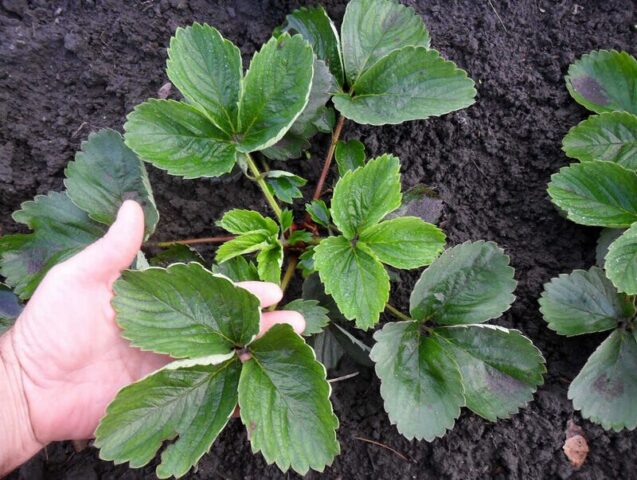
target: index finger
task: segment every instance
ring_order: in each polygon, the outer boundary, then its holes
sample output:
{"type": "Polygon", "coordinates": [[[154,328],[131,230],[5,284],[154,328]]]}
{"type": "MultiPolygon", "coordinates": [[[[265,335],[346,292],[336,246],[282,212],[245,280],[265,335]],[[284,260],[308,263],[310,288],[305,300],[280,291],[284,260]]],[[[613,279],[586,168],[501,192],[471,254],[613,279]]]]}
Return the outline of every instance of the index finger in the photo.
{"type": "Polygon", "coordinates": [[[236,285],[245,289],[254,295],[260,300],[261,308],[264,308],[278,303],[282,299],[283,293],[278,285],[270,282],[248,281],[241,282],[237,282],[236,285]]]}

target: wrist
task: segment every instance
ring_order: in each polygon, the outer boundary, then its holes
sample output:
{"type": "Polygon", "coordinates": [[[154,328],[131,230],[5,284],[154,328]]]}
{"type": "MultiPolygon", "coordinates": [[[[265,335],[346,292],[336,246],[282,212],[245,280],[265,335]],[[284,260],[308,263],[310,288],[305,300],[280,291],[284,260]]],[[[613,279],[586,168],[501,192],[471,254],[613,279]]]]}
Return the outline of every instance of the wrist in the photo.
{"type": "Polygon", "coordinates": [[[0,337],[0,397],[1,401],[0,408],[0,476],[6,474],[36,454],[43,446],[36,439],[31,422],[28,403],[24,392],[21,369],[13,347],[13,332],[10,330],[0,337]]]}

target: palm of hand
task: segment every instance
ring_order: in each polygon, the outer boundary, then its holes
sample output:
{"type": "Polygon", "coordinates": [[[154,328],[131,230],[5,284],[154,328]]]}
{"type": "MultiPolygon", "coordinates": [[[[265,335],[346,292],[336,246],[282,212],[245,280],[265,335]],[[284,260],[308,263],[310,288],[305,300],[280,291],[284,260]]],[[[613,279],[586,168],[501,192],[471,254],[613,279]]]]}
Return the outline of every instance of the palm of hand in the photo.
{"type": "MultiPolygon", "coordinates": [[[[107,406],[120,388],[135,381],[166,364],[170,358],[134,348],[121,336],[111,304],[113,284],[123,269],[130,264],[141,244],[143,233],[143,212],[135,202],[126,202],[120,211],[118,218],[105,237],[50,271],[40,285],[12,330],[13,345],[23,373],[23,382],[35,436],[42,443],[65,439],[81,439],[91,437],[107,406]]],[[[274,304],[280,299],[281,293],[277,286],[247,281],[243,286],[259,297],[263,306],[274,304]]],[[[304,320],[295,312],[270,312],[263,315],[262,330],[275,323],[289,322],[298,332],[304,329],[304,320]]]]}

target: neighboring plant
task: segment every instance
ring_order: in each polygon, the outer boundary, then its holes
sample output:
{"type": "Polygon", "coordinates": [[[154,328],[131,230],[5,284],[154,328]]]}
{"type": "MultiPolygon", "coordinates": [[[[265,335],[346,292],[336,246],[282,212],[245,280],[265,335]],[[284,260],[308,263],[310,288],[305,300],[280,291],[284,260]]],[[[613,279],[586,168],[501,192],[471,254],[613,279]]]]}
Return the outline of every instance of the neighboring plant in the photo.
{"type": "Polygon", "coordinates": [[[260,187],[275,217],[244,209],[228,210],[216,224],[232,235],[154,243],[166,250],[148,260],[142,255],[115,284],[113,305],[124,336],[140,348],[172,356],[176,361],[119,392],[95,434],[101,457],[139,467],[152,460],[165,441],[174,441],[163,450],[156,474],[161,477],[184,475],[208,450],[238,404],[254,452],[261,452],[268,463],[304,474],[310,469],[322,471],[340,451],[325,369],[310,346],[289,327],[278,325],[257,339],[260,312],[257,298],[228,281],[263,280],[279,283],[284,292],[298,269],[304,277],[303,296],[280,308],[302,312],[307,322],[305,334],[322,361],[333,367],[344,352],[366,366],[375,361],[390,418],[406,436],[431,439],[446,432],[463,405],[491,420],[510,415],[529,399],[542,380],[543,358],[520,332],[478,324],[501,315],[510,305],[515,284],[507,257],[492,243],[463,244],[444,253],[445,235],[436,225],[442,205],[431,190],[421,184],[402,194],[399,158],[386,153],[369,160],[360,140],[340,141],[345,119],[378,126],[437,116],[472,105],[476,91],[467,74],[429,48],[429,35],[420,17],[411,9],[389,0],[354,0],[347,7],[339,35],[322,6],[294,11],[254,57],[244,74],[240,50],[211,26],[198,24],[178,29],[169,46],[167,74],[185,100],[148,100],[132,110],[124,127],[126,147],[115,132],[93,134],[67,170],[67,193],[53,193],[25,204],[13,217],[34,229],[33,234],[2,237],[0,271],[22,299],[29,297],[47,270],[105,233],[123,199],[133,198],[145,205],[148,237],[154,230],[158,217],[144,170],[137,156],[168,173],[186,178],[217,177],[239,169],[260,187]],[[302,197],[306,180],[286,170],[270,170],[266,159],[300,158],[317,132],[332,132],[332,138],[314,194],[301,219],[279,205],[302,197]],[[412,295],[412,319],[389,304],[390,282],[400,269],[415,269],[435,262],[423,274],[412,295]],[[378,343],[372,351],[351,331],[352,323],[365,330],[375,327],[385,309],[405,322],[386,325],[376,336],[378,343]],[[217,242],[216,264],[207,269],[202,258],[186,245],[217,242]],[[339,173],[329,205],[321,199],[333,157],[339,173]]]}
{"type": "Polygon", "coordinates": [[[600,234],[597,251],[597,266],[557,277],[546,284],[540,302],[542,312],[550,328],[560,334],[570,336],[607,331],[613,331],[591,356],[569,388],[568,396],[583,416],[611,430],[632,429],[637,426],[637,324],[635,306],[637,285],[637,60],[625,52],[599,50],[587,54],[570,66],[566,81],[568,90],[577,102],[598,114],[590,117],[571,129],[562,143],[566,155],[581,161],[563,168],[552,176],[548,191],[552,201],[573,221],[583,225],[605,227],[600,234]]]}

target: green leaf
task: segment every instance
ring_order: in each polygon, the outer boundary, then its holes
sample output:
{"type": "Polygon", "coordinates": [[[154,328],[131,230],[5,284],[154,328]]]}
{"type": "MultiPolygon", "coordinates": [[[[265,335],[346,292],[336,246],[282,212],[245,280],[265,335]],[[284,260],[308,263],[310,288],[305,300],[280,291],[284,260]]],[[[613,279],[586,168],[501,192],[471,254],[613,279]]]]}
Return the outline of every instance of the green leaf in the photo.
{"type": "Polygon", "coordinates": [[[252,262],[248,261],[243,257],[238,256],[229,260],[212,266],[212,273],[223,275],[235,282],[248,281],[258,281],[259,278],[256,266],[252,262]]]}
{"type": "Polygon", "coordinates": [[[361,76],[352,87],[353,95],[339,93],[333,97],[334,106],[344,116],[360,124],[382,125],[389,124],[398,124],[406,121],[422,119],[441,115],[468,107],[475,102],[476,91],[473,82],[463,70],[457,68],[454,63],[443,59],[437,51],[424,48],[408,46],[392,52],[381,59],[361,76]]]}
{"type": "Polygon", "coordinates": [[[637,404],[635,400],[637,396],[637,344],[633,335],[629,332],[622,330],[615,330],[597,349],[588,360],[578,375],[571,384],[568,391],[568,398],[572,400],[574,408],[581,411],[583,417],[601,425],[606,429],[612,429],[618,431],[624,428],[631,430],[637,426],[637,404]]]}
{"type": "Polygon", "coordinates": [[[353,171],[347,172],[336,184],[332,200],[331,213],[334,223],[347,239],[352,239],[364,229],[379,222],[386,215],[400,206],[401,201],[400,168],[398,157],[386,154],[369,161],[365,166],[353,171]]]}
{"type": "Polygon", "coordinates": [[[261,230],[241,235],[233,239],[222,244],[217,250],[215,260],[219,263],[225,262],[238,256],[262,250],[270,246],[273,240],[271,233],[265,230],[261,230]]]}
{"type": "Polygon", "coordinates": [[[413,289],[410,299],[410,312],[413,318],[421,320],[431,319],[439,324],[448,325],[482,323],[500,316],[509,308],[515,298],[512,293],[515,289],[514,270],[509,264],[509,257],[493,242],[478,241],[463,243],[447,250],[424,271],[413,289]]]}
{"type": "Polygon", "coordinates": [[[342,176],[349,171],[365,165],[366,156],[364,144],[357,140],[351,140],[349,141],[340,141],[336,144],[335,153],[335,157],[338,167],[339,175],[342,176]]]}
{"type": "Polygon", "coordinates": [[[569,220],[584,225],[610,227],[616,228],[627,227],[637,220],[637,173],[626,169],[618,164],[609,162],[594,161],[580,164],[572,164],[563,168],[557,173],[553,174],[548,188],[548,192],[554,204],[566,211],[569,220]]]}
{"type": "Polygon", "coordinates": [[[306,205],[306,210],[314,222],[325,227],[329,227],[331,218],[329,210],[327,206],[323,200],[314,200],[306,205]]]}
{"type": "Polygon", "coordinates": [[[250,152],[267,148],[280,140],[304,109],[308,101],[313,75],[313,53],[311,47],[300,35],[291,36],[284,34],[277,38],[271,38],[253,58],[249,69],[244,77],[241,97],[239,103],[239,129],[241,133],[237,148],[243,152],[250,152]]]}
{"type": "Polygon", "coordinates": [[[323,364],[327,370],[335,368],[345,352],[333,334],[330,329],[325,329],[314,336],[309,340],[315,352],[317,361],[323,364]]]}
{"type": "Polygon", "coordinates": [[[637,223],[635,223],[610,245],[605,260],[606,273],[609,279],[619,291],[631,295],[637,294],[637,223]]]}
{"type": "Polygon", "coordinates": [[[625,229],[616,229],[606,228],[601,231],[597,241],[596,250],[596,262],[597,266],[603,268],[605,264],[605,258],[608,252],[608,250],[611,244],[624,233],[625,229]]]}
{"type": "Polygon", "coordinates": [[[270,159],[282,161],[301,157],[304,151],[308,150],[311,146],[311,145],[306,135],[294,133],[292,131],[288,131],[277,143],[261,151],[261,153],[270,159]]]}
{"type": "Polygon", "coordinates": [[[266,181],[274,195],[284,203],[293,203],[294,198],[302,198],[303,195],[299,188],[304,186],[308,181],[300,177],[289,172],[280,170],[272,170],[265,174],[266,181]]]}
{"type": "Polygon", "coordinates": [[[618,326],[618,322],[631,317],[635,314],[635,308],[630,300],[625,295],[618,293],[616,289],[606,277],[603,270],[597,267],[591,267],[588,271],[576,270],[569,274],[562,274],[554,278],[544,286],[544,290],[539,301],[540,309],[549,328],[562,335],[571,336],[608,330],[618,326]]]}
{"type": "Polygon", "coordinates": [[[154,257],[150,258],[149,262],[150,266],[161,267],[166,267],[174,263],[184,263],[197,262],[203,265],[205,262],[202,256],[195,250],[187,245],[176,244],[169,247],[154,257]]]}
{"type": "Polygon", "coordinates": [[[531,400],[538,386],[543,383],[543,376],[546,370],[541,352],[534,346],[532,342],[518,331],[490,325],[462,325],[434,329],[434,333],[445,339],[451,346],[451,353],[460,369],[466,400],[466,406],[475,413],[490,421],[495,421],[500,418],[508,418],[531,400]]]}
{"type": "Polygon", "coordinates": [[[302,272],[303,277],[306,277],[310,275],[315,272],[314,263],[314,247],[310,247],[305,250],[299,257],[297,268],[302,272]]]}
{"type": "Polygon", "coordinates": [[[315,6],[311,7],[302,7],[287,15],[284,30],[296,32],[302,35],[304,39],[310,43],[315,54],[326,63],[333,75],[342,87],[344,83],[344,73],[340,48],[340,43],[337,31],[332,21],[322,6],[315,6]]]}
{"type": "Polygon", "coordinates": [[[343,236],[325,238],[315,249],[314,260],[316,268],[325,287],[325,292],[333,297],[339,309],[348,320],[356,320],[356,327],[366,330],[375,325],[388,300],[390,287],[389,277],[384,267],[371,250],[362,242],[358,242],[355,247],[343,236]]]}
{"type": "Polygon", "coordinates": [[[406,216],[415,216],[429,223],[436,224],[439,220],[442,214],[443,202],[438,197],[437,193],[430,188],[423,184],[417,184],[412,188],[403,193],[402,205],[396,210],[390,213],[387,217],[389,219],[406,216]]]}
{"type": "Polygon", "coordinates": [[[305,243],[309,243],[312,241],[313,237],[312,233],[308,231],[304,230],[294,230],[289,236],[287,240],[288,244],[289,245],[293,246],[301,242],[305,243]]]}
{"type": "Polygon", "coordinates": [[[626,52],[600,50],[584,55],[570,66],[566,80],[567,87],[572,97],[579,103],[588,109],[598,113],[616,110],[637,114],[637,60],[626,52]]]}
{"type": "Polygon", "coordinates": [[[197,263],[175,264],[165,269],[155,267],[142,271],[124,271],[114,285],[115,296],[112,302],[118,324],[123,328],[122,336],[130,340],[132,344],[142,349],[167,354],[175,358],[193,358],[227,354],[232,352],[235,346],[247,345],[258,332],[260,317],[259,300],[253,295],[224,278],[213,274],[197,263]]]}
{"type": "Polygon", "coordinates": [[[369,357],[371,349],[367,344],[357,338],[347,330],[336,323],[330,323],[328,328],[346,353],[355,361],[361,365],[368,367],[373,366],[373,363],[369,357]]]}
{"type": "Polygon", "coordinates": [[[241,51],[228,40],[224,39],[216,29],[206,24],[195,23],[187,28],[179,28],[171,39],[168,51],[167,73],[170,80],[190,102],[205,109],[207,115],[218,127],[229,135],[237,131],[237,112],[242,72],[241,51]]]}
{"type": "Polygon", "coordinates": [[[287,325],[276,325],[249,346],[252,358],[244,363],[239,385],[239,402],[242,421],[247,428],[253,452],[261,451],[268,464],[275,463],[284,472],[291,468],[303,476],[310,468],[321,472],[341,450],[336,437],[338,422],[329,399],[330,387],[326,380],[326,372],[324,366],[317,362],[311,348],[287,325]]]}
{"type": "Polygon", "coordinates": [[[242,209],[232,209],[224,214],[221,220],[216,222],[217,225],[231,233],[236,234],[252,233],[264,230],[273,235],[278,235],[279,227],[275,221],[268,217],[264,217],[259,213],[255,211],[242,209]]]}
{"type": "Polygon", "coordinates": [[[280,220],[281,230],[282,232],[286,232],[292,225],[294,221],[294,215],[292,211],[288,209],[283,209],[280,216],[280,220]]]}
{"type": "Polygon", "coordinates": [[[429,441],[441,436],[453,426],[465,401],[461,374],[455,361],[446,351],[447,344],[441,344],[442,340],[435,336],[422,335],[419,321],[388,323],[373,335],[376,342],[371,352],[371,358],[376,364],[375,370],[381,381],[381,395],[391,423],[396,425],[398,431],[408,439],[425,439],[429,441]]]}
{"type": "Polygon", "coordinates": [[[321,332],[329,324],[328,310],[320,305],[317,300],[312,300],[298,299],[289,303],[283,307],[283,310],[289,310],[296,311],[302,314],[306,323],[306,327],[303,333],[304,336],[310,336],[321,332]]]}
{"type": "Polygon", "coordinates": [[[276,241],[260,251],[257,256],[257,271],[261,280],[280,284],[281,270],[284,255],[282,246],[280,242],[276,241]]]}
{"type": "Polygon", "coordinates": [[[390,0],[352,0],[347,6],[344,17],[341,31],[343,57],[346,76],[350,86],[355,84],[360,76],[379,60],[393,51],[409,45],[418,46],[428,48],[430,43],[429,34],[422,20],[413,9],[390,0]]]}
{"type": "Polygon", "coordinates": [[[563,140],[563,149],[567,156],[583,161],[589,161],[598,160],[615,162],[631,170],[637,170],[637,116],[623,112],[610,112],[590,117],[571,129],[563,140]]]}
{"type": "Polygon", "coordinates": [[[237,391],[241,366],[235,357],[219,365],[199,365],[171,370],[170,365],[136,383],[123,388],[107,409],[106,415],[101,421],[96,431],[95,445],[100,449],[100,458],[118,463],[128,462],[133,469],[147,464],[153,459],[165,440],[177,439],[163,451],[156,473],[159,478],[179,477],[185,475],[210,448],[215,439],[227,423],[237,404],[237,391]]]}
{"type": "Polygon", "coordinates": [[[89,135],[88,140],[82,143],[81,150],[75,156],[75,161],[70,162],[65,170],[67,194],[76,205],[87,213],[91,219],[106,225],[111,225],[116,219],[118,210],[125,200],[134,200],[141,205],[144,211],[145,227],[145,239],[152,235],[159,219],[152,191],[144,165],[130,149],[126,147],[120,134],[110,129],[104,129],[89,135]]]}
{"type": "Polygon", "coordinates": [[[2,283],[0,283],[0,334],[2,333],[12,325],[21,313],[24,307],[22,303],[18,297],[9,287],[2,283]]]}
{"type": "Polygon", "coordinates": [[[228,135],[219,129],[201,112],[194,107],[185,103],[168,100],[156,100],[152,99],[137,106],[128,116],[124,126],[126,144],[144,160],[169,173],[189,179],[204,177],[216,177],[231,171],[236,162],[236,149],[228,135]]]}
{"type": "Polygon", "coordinates": [[[428,265],[444,250],[446,237],[442,231],[433,225],[415,217],[400,217],[391,220],[387,220],[367,228],[361,233],[360,238],[374,253],[381,262],[400,269],[410,269],[428,265]]]}
{"type": "Polygon", "coordinates": [[[49,194],[36,196],[34,200],[25,202],[21,205],[21,209],[13,214],[14,220],[31,228],[35,232],[28,234],[17,234],[0,237],[0,274],[6,278],[6,282],[24,300],[31,296],[42,279],[53,266],[68,259],[104,235],[108,228],[90,219],[87,214],[76,206],[64,192],[50,192],[49,194]]]}

